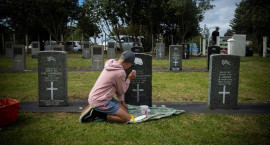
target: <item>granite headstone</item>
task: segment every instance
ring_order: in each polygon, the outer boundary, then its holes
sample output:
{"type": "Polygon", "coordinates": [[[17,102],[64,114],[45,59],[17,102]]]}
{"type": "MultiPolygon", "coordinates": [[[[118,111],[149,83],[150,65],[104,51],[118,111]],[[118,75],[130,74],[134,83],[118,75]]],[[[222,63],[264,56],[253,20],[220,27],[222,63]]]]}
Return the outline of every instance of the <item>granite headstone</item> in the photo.
{"type": "Polygon", "coordinates": [[[103,70],[104,66],[104,49],[102,45],[92,45],[91,48],[92,65],[92,70],[100,71],[103,70]]]}
{"type": "Polygon", "coordinates": [[[90,59],[91,55],[91,51],[89,50],[91,50],[91,46],[90,42],[82,42],[82,58],[86,59],[90,59]]]}
{"type": "Polygon", "coordinates": [[[108,59],[115,59],[116,58],[115,55],[116,43],[114,42],[108,42],[107,56],[108,59]]]}
{"type": "Polygon", "coordinates": [[[67,53],[64,51],[43,51],[38,54],[38,77],[39,99],[39,106],[64,106],[68,105],[68,97],[67,66],[67,53]]]}
{"type": "Polygon", "coordinates": [[[188,44],[182,44],[183,49],[182,58],[185,59],[189,59],[190,54],[189,50],[191,49],[189,49],[190,45],[188,44]]]}
{"type": "Polygon", "coordinates": [[[239,75],[240,61],[240,56],[233,55],[215,54],[210,56],[210,60],[209,81],[208,102],[210,109],[236,109],[237,107],[238,93],[239,75]]]}
{"type": "Polygon", "coordinates": [[[209,66],[210,56],[213,54],[220,54],[220,47],[218,46],[210,46],[209,48],[208,46],[207,60],[207,70],[209,70],[209,66]]]}
{"type": "Polygon", "coordinates": [[[125,100],[127,104],[136,105],[145,105],[152,106],[152,55],[150,55],[142,53],[135,53],[135,65],[132,67],[126,70],[127,77],[131,71],[134,70],[136,71],[136,78],[132,79],[130,82],[129,88],[128,89],[125,95],[125,100]]]}
{"type": "Polygon", "coordinates": [[[14,45],[13,41],[6,41],[5,44],[5,57],[8,58],[12,59],[13,57],[13,45],[14,45]]]}
{"type": "Polygon", "coordinates": [[[24,71],[26,67],[25,50],[24,52],[25,46],[23,45],[13,45],[13,53],[12,66],[12,70],[14,70],[20,72],[24,71]]]}
{"type": "Polygon", "coordinates": [[[180,45],[170,45],[169,48],[169,66],[170,70],[177,71],[183,70],[182,69],[182,53],[183,47],[180,45]]]}
{"type": "Polygon", "coordinates": [[[156,59],[165,59],[165,43],[156,43],[156,59]]]}
{"type": "Polygon", "coordinates": [[[38,41],[34,41],[30,44],[32,44],[31,55],[32,53],[32,58],[37,59],[38,55],[38,54],[40,51],[40,42],[38,41]]]}

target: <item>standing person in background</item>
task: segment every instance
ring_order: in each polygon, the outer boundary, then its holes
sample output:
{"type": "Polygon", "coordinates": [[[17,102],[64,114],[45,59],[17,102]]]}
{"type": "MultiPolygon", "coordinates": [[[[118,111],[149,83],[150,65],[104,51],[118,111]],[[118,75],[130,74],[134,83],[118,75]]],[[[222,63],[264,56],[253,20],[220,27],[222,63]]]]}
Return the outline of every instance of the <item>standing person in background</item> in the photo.
{"type": "Polygon", "coordinates": [[[221,28],[217,27],[216,26],[216,30],[212,32],[212,45],[215,45],[216,43],[216,37],[219,36],[219,29],[221,28]]]}
{"type": "Polygon", "coordinates": [[[224,36],[232,36],[233,35],[230,29],[228,29],[226,33],[225,32],[224,36]]]}

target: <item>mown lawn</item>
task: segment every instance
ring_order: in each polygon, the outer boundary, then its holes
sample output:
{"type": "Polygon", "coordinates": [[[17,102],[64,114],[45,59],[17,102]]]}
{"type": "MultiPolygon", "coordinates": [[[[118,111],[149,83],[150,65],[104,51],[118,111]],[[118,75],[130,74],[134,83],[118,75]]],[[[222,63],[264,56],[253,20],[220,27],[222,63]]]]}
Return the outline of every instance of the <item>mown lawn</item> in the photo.
{"type": "Polygon", "coordinates": [[[25,113],[21,112],[17,123],[7,128],[0,131],[0,137],[1,145],[34,144],[42,145],[53,144],[89,144],[93,145],[108,144],[125,144],[129,145],[142,144],[148,145],[149,144],[169,145],[182,144],[226,144],[238,145],[257,144],[266,145],[270,143],[270,115],[233,115],[211,114],[185,114],[139,124],[121,124],[106,122],[91,122],[83,124],[78,123],[78,114],[66,113],[25,113]]]}

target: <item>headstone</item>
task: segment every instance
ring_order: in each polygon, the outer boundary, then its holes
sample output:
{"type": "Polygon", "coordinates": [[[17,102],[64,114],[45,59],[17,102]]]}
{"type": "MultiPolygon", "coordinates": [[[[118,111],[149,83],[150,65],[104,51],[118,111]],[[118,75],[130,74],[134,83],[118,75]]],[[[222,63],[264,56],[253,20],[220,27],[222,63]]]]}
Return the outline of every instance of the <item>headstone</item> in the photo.
{"type": "Polygon", "coordinates": [[[100,45],[92,45],[91,48],[92,64],[92,70],[100,71],[103,70],[104,66],[104,47],[100,45]]]}
{"type": "Polygon", "coordinates": [[[156,43],[156,59],[165,59],[165,43],[156,43]]]}
{"type": "Polygon", "coordinates": [[[64,45],[60,44],[55,44],[57,45],[52,45],[51,50],[54,51],[65,51],[64,45]]]}
{"type": "Polygon", "coordinates": [[[131,71],[134,70],[136,71],[136,78],[132,79],[130,82],[129,88],[128,89],[125,95],[125,100],[127,104],[136,105],[145,105],[152,106],[152,55],[150,55],[142,53],[135,53],[135,65],[127,70],[126,69],[127,77],[131,71]]]}
{"type": "Polygon", "coordinates": [[[26,66],[25,52],[24,48],[25,50],[25,46],[23,45],[13,45],[13,53],[12,66],[12,70],[14,70],[20,72],[25,70],[26,66]]]}
{"type": "Polygon", "coordinates": [[[266,57],[267,55],[267,37],[265,35],[263,38],[263,57],[266,57]]]}
{"type": "Polygon", "coordinates": [[[204,37],[203,42],[203,56],[207,55],[206,54],[206,39],[204,37]]]}
{"type": "Polygon", "coordinates": [[[182,53],[183,47],[179,45],[170,45],[169,48],[169,66],[170,70],[177,71],[182,70],[182,53]]]}
{"type": "Polygon", "coordinates": [[[40,53],[40,45],[39,41],[33,41],[32,43],[32,47],[31,51],[32,55],[32,58],[37,58],[38,56],[39,51],[40,53]]]}
{"type": "Polygon", "coordinates": [[[114,42],[108,42],[107,56],[108,59],[115,59],[116,58],[115,55],[116,43],[114,42]]]}
{"type": "Polygon", "coordinates": [[[209,48],[208,46],[207,60],[207,70],[209,70],[209,66],[210,56],[213,54],[220,54],[220,47],[218,46],[210,46],[209,48]]]}
{"type": "Polygon", "coordinates": [[[237,107],[238,92],[239,76],[240,60],[240,56],[232,55],[216,54],[210,56],[210,60],[209,81],[208,102],[210,109],[236,109],[237,107]]]}
{"type": "Polygon", "coordinates": [[[5,54],[6,58],[8,58],[12,59],[13,57],[13,44],[14,46],[13,41],[6,41],[5,44],[5,54]]]}
{"type": "Polygon", "coordinates": [[[234,48],[232,52],[233,55],[244,56],[245,56],[246,52],[246,35],[244,35],[234,34],[232,38],[235,40],[234,44],[234,48]]]}
{"type": "Polygon", "coordinates": [[[227,40],[228,44],[228,49],[227,47],[228,54],[229,54],[233,55],[234,45],[235,40],[231,38],[227,40]]]}
{"type": "Polygon", "coordinates": [[[185,59],[189,59],[189,53],[190,55],[189,50],[190,50],[189,47],[191,45],[187,44],[182,44],[183,49],[182,58],[185,59]]]}
{"type": "Polygon", "coordinates": [[[216,39],[216,46],[220,46],[220,36],[217,36],[216,39]]]}
{"type": "Polygon", "coordinates": [[[144,51],[143,47],[137,46],[133,47],[131,49],[132,52],[137,53],[144,53],[144,51]]]}
{"type": "Polygon", "coordinates": [[[67,74],[67,53],[63,51],[43,51],[38,54],[38,71],[39,93],[39,106],[66,106],[68,103],[67,74]]]}
{"type": "Polygon", "coordinates": [[[89,50],[91,50],[91,46],[90,42],[82,42],[82,57],[85,59],[90,59],[91,55],[91,51],[89,50]]]}

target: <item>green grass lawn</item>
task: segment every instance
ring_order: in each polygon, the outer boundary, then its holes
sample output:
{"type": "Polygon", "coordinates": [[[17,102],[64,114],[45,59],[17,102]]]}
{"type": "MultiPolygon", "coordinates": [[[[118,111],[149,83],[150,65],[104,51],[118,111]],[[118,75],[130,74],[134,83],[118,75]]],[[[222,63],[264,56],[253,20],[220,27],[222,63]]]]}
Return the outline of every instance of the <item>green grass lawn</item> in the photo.
{"type": "MultiPolygon", "coordinates": [[[[270,115],[242,115],[208,114],[183,114],[155,121],[151,121],[139,124],[121,124],[105,122],[94,122],[82,124],[78,123],[79,113],[32,113],[20,112],[17,123],[0,131],[0,145],[25,144],[117,144],[212,144],[270,144],[270,115]]],[[[153,88],[153,102],[207,102],[208,94],[208,86],[209,72],[153,72],[152,82],[153,88]]],[[[270,103],[270,93],[269,89],[270,83],[270,58],[255,57],[241,57],[238,103],[270,103]]],[[[26,73],[0,73],[0,98],[13,98],[22,101],[38,101],[38,77],[37,73],[31,72],[26,73]]],[[[87,100],[90,90],[101,72],[68,72],[68,97],[69,101],[87,100]]],[[[68,54],[68,67],[79,69],[91,69],[91,59],[81,59],[79,54],[68,54]]],[[[183,69],[204,69],[206,66],[206,57],[188,59],[183,61],[183,69]]],[[[153,68],[160,69],[167,69],[169,63],[168,60],[157,60],[153,59],[153,68]]],[[[11,60],[5,58],[0,55],[0,68],[5,69],[11,68],[11,60]]],[[[37,69],[37,60],[34,60],[27,56],[27,68],[37,69]]]]}
{"type": "Polygon", "coordinates": [[[78,114],[68,113],[25,113],[21,112],[17,121],[17,123],[1,131],[0,132],[0,137],[1,145],[9,145],[26,144],[41,145],[56,144],[60,145],[73,144],[89,144],[93,145],[108,144],[121,144],[134,145],[141,144],[145,145],[152,144],[164,145],[187,144],[229,144],[236,145],[259,144],[266,145],[270,143],[270,115],[235,115],[213,114],[184,114],[158,120],[137,124],[121,124],[106,122],[91,122],[83,124],[78,123],[78,114]]]}

